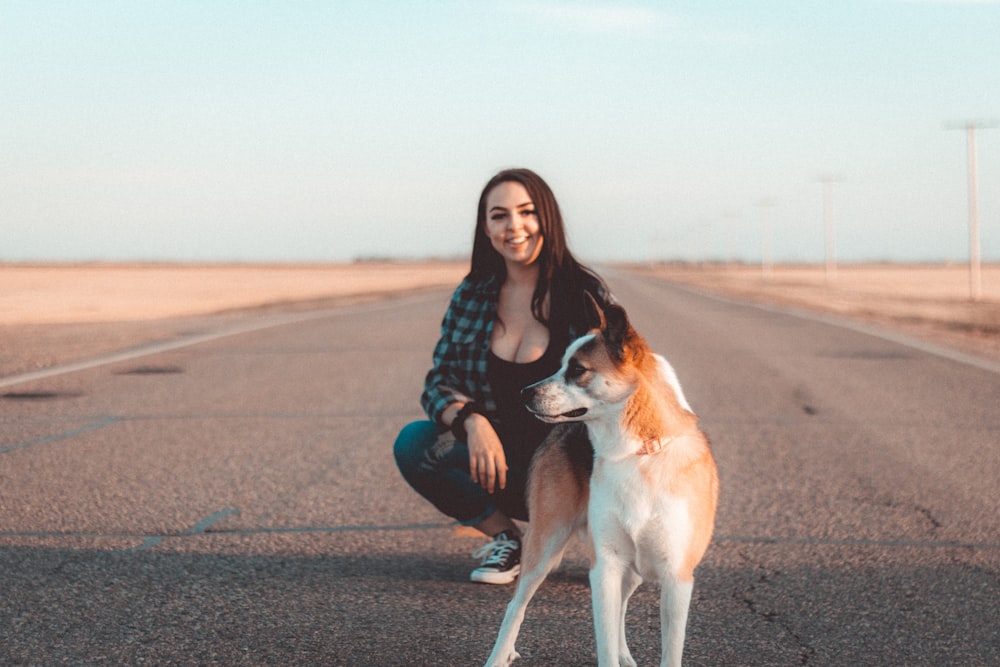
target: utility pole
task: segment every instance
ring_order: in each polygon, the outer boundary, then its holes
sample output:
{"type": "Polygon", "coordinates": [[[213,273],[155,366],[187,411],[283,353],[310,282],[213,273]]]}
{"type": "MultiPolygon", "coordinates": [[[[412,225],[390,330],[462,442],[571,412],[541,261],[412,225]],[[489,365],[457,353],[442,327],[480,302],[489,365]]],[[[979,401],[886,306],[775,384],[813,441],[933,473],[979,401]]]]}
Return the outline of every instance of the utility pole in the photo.
{"type": "Polygon", "coordinates": [[[836,253],[836,236],[833,215],[832,204],[833,184],[844,180],[839,177],[825,173],[819,179],[823,186],[823,213],[825,244],[825,281],[828,287],[836,275],[837,270],[836,253]]]}
{"type": "Polygon", "coordinates": [[[970,298],[973,301],[980,301],[982,297],[979,227],[978,222],[977,166],[976,147],[976,130],[994,128],[998,125],[994,122],[968,121],[961,125],[954,125],[949,129],[965,129],[967,139],[969,235],[970,254],[969,262],[970,298]]]}

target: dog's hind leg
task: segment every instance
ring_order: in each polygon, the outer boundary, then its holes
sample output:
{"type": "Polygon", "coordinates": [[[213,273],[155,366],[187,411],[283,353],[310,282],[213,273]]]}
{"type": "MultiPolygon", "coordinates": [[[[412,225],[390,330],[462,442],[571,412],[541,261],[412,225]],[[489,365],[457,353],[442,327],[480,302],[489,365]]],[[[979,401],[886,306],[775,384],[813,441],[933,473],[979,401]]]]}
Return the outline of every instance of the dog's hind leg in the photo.
{"type": "Polygon", "coordinates": [[[669,576],[662,581],[660,610],[661,616],[661,667],[680,667],[689,608],[693,590],[693,579],[686,580],[673,576],[669,576]]]}
{"type": "Polygon", "coordinates": [[[521,571],[516,592],[508,606],[493,650],[487,662],[487,667],[505,667],[520,657],[515,648],[516,639],[528,604],[550,571],[556,567],[560,562],[573,529],[571,525],[562,525],[542,536],[540,526],[530,526],[526,534],[521,571]]]}

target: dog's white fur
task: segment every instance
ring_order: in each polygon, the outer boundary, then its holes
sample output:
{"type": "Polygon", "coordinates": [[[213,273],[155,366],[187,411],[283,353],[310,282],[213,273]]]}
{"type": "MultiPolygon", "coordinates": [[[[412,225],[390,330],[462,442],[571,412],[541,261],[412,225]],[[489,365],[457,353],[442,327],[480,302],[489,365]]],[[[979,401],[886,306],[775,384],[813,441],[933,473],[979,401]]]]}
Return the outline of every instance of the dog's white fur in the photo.
{"type": "Polygon", "coordinates": [[[543,421],[566,424],[556,428],[532,461],[528,491],[530,523],[525,534],[521,576],[514,597],[509,605],[487,667],[504,667],[519,657],[514,646],[527,604],[547,574],[560,562],[569,538],[576,532],[589,532],[592,555],[590,578],[599,665],[636,665],[625,642],[625,611],[630,596],[644,579],[661,584],[661,665],[680,665],[688,612],[693,586],[693,572],[710,542],[718,496],[718,476],[710,448],[683,393],[674,370],[663,357],[653,354],[619,307],[611,306],[601,317],[601,327],[570,344],[558,373],[524,390],[527,407],[543,421]],[[583,422],[593,451],[593,473],[581,464],[580,446],[587,447],[583,431],[575,422],[583,422]]]}

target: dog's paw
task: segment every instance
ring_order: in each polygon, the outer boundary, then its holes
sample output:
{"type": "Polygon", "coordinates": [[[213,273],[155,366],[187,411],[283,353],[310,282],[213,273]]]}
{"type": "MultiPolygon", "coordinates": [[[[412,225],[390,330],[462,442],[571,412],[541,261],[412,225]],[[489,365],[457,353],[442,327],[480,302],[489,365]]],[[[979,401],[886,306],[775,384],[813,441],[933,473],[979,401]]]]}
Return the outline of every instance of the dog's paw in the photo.
{"type": "Polygon", "coordinates": [[[637,667],[637,662],[633,658],[630,653],[626,653],[619,656],[619,667],[637,667]]]}
{"type": "Polygon", "coordinates": [[[517,659],[521,657],[516,651],[511,651],[505,659],[495,659],[491,658],[487,663],[485,667],[507,667],[513,663],[517,659]]]}

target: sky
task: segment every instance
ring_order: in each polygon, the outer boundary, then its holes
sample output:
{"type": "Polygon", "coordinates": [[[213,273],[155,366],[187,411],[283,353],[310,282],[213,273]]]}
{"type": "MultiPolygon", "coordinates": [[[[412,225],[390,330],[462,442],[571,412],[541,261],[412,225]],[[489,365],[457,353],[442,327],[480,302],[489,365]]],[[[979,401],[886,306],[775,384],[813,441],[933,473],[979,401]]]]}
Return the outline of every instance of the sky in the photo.
{"type": "Polygon", "coordinates": [[[837,261],[968,261],[970,238],[966,123],[976,122],[978,216],[983,260],[1000,260],[1000,2],[983,0],[591,1],[452,1],[0,0],[0,261],[346,261],[376,258],[469,257],[480,189],[500,168],[529,167],[546,179],[558,197],[573,254],[585,262],[681,260],[822,261],[826,255],[825,221],[834,229],[837,261]]]}

